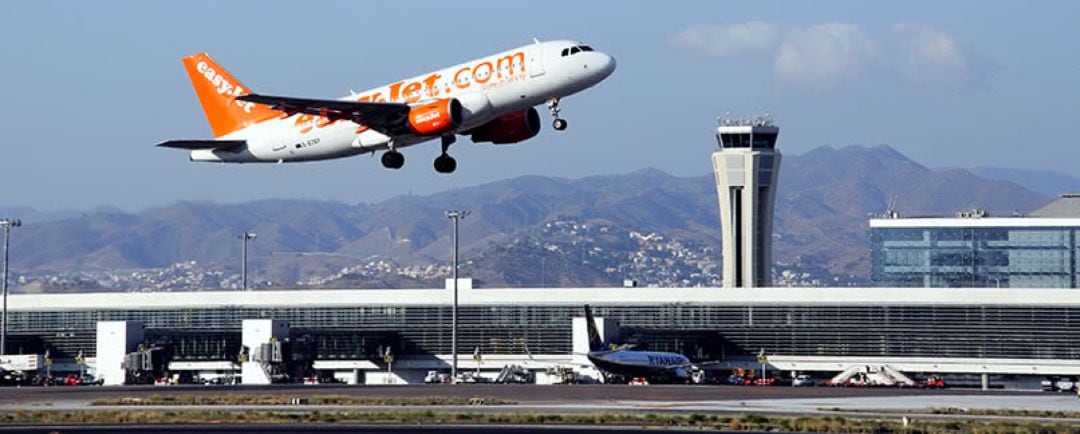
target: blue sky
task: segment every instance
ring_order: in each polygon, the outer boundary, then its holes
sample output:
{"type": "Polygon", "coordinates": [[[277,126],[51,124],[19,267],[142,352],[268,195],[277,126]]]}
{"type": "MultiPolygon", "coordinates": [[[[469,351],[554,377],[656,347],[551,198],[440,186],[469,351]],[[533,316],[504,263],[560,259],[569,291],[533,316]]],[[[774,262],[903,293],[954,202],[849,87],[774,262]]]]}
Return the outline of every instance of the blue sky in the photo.
{"type": "Polygon", "coordinates": [[[0,144],[0,206],[27,205],[48,210],[110,205],[132,210],[184,200],[240,201],[285,196],[367,203],[406,193],[428,193],[526,174],[577,177],[654,167],[679,175],[707,174],[716,115],[770,113],[782,128],[780,149],[795,155],[821,145],[888,144],[928,166],[987,166],[1053,170],[1080,176],[1076,138],[1080,132],[1080,2],[758,2],[262,2],[33,2],[8,3],[0,20],[0,95],[4,134],[0,144]],[[206,50],[248,86],[265,93],[318,97],[336,97],[530,42],[532,37],[580,39],[618,58],[618,71],[597,87],[562,103],[570,129],[554,133],[545,115],[544,131],[531,141],[511,146],[474,145],[465,139],[451,149],[460,166],[454,175],[437,175],[430,166],[439,146],[431,144],[406,149],[406,168],[388,172],[371,156],[293,165],[225,165],[188,163],[185,153],[152,147],[169,138],[210,138],[210,132],[179,60],[184,56],[206,50]]]}

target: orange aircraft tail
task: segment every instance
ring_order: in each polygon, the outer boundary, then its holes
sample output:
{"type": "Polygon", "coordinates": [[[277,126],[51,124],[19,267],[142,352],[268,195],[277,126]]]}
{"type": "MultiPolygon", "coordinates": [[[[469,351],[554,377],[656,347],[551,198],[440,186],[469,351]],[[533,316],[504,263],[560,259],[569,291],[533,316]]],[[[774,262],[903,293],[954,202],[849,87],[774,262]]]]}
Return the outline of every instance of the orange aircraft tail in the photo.
{"type": "Polygon", "coordinates": [[[236,97],[251,93],[250,89],[246,87],[204,52],[183,58],[183,62],[215,137],[220,137],[262,121],[280,116],[280,113],[264,105],[241,101],[236,101],[236,97]]]}

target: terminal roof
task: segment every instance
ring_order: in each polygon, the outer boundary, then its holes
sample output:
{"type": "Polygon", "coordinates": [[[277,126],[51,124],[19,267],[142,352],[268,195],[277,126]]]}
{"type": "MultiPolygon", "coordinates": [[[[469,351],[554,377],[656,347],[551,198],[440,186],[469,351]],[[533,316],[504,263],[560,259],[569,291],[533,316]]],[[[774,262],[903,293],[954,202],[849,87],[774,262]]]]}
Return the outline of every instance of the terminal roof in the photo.
{"type": "Polygon", "coordinates": [[[1076,218],[1080,217],[1080,194],[1076,193],[1062,194],[1060,198],[1034,211],[1029,215],[1032,217],[1055,218],[1076,218]]]}

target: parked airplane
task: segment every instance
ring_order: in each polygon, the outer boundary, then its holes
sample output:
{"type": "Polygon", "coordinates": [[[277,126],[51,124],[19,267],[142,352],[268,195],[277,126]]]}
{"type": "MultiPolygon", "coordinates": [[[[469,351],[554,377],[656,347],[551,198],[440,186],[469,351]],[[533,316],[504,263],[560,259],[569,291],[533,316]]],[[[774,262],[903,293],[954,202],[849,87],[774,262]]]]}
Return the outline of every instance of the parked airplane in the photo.
{"type": "Polygon", "coordinates": [[[597,368],[610,374],[621,376],[628,379],[642,377],[650,379],[662,379],[691,380],[694,372],[698,369],[688,358],[681,354],[666,352],[640,351],[634,350],[627,346],[606,345],[598,332],[590,307],[586,305],[585,312],[590,349],[586,356],[597,368]]]}
{"type": "Polygon", "coordinates": [[[215,137],[211,140],[168,140],[157,146],[189,150],[191,161],[226,162],[288,162],[322,160],[382,151],[382,165],[397,170],[405,164],[401,148],[441,137],[442,153],[433,163],[437,172],[450,173],[456,169],[456,160],[447,154],[448,147],[455,141],[455,134],[468,135],[475,143],[512,144],[531,138],[539,132],[540,121],[536,106],[546,102],[552,116],[554,130],[564,130],[568,122],[559,116],[561,99],[596,85],[615,71],[616,63],[612,56],[596,51],[582,42],[564,41],[539,42],[334,100],[261,95],[253,93],[205,53],[185,57],[183,61],[215,137]]]}

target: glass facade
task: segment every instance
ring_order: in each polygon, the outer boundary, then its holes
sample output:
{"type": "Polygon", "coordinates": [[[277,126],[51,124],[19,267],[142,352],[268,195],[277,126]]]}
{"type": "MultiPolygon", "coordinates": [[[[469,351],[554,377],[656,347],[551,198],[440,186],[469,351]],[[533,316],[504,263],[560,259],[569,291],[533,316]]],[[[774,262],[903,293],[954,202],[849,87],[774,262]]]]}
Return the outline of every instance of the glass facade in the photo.
{"type": "Polygon", "coordinates": [[[1078,262],[1077,238],[1080,227],[1024,227],[1011,225],[1000,227],[871,227],[872,257],[872,279],[875,285],[891,287],[976,287],[1029,288],[1078,288],[1078,282],[1076,273],[1078,262]]]}
{"type": "MultiPolygon", "coordinates": [[[[627,306],[594,306],[596,315],[615,320],[623,327],[621,342],[641,344],[641,349],[680,352],[695,360],[725,360],[735,357],[754,357],[762,348],[770,354],[824,356],[883,356],[1048,359],[1080,359],[1080,306],[790,305],[749,306],[745,305],[666,304],[627,306]]],[[[240,308],[225,306],[219,308],[138,310],[13,311],[10,315],[9,351],[13,353],[40,353],[47,349],[57,358],[73,357],[81,351],[88,356],[95,354],[96,321],[108,320],[134,320],[144,322],[149,343],[167,338],[173,345],[174,360],[232,360],[240,351],[241,320],[274,318],[290,322],[293,338],[306,337],[319,360],[381,360],[379,349],[389,345],[397,355],[450,354],[450,306],[403,306],[371,307],[240,308]]],[[[460,308],[459,351],[470,354],[478,346],[484,354],[568,354],[572,353],[571,318],[583,315],[581,306],[555,305],[473,305],[460,308]]]]}

